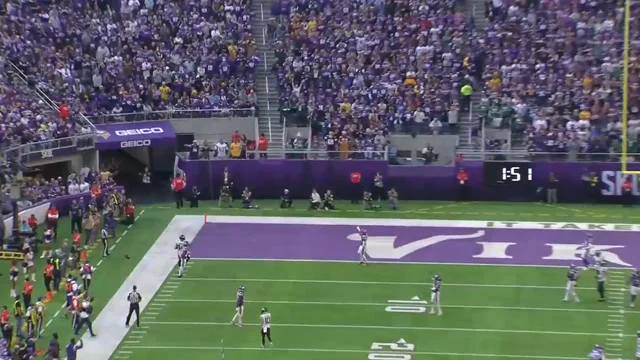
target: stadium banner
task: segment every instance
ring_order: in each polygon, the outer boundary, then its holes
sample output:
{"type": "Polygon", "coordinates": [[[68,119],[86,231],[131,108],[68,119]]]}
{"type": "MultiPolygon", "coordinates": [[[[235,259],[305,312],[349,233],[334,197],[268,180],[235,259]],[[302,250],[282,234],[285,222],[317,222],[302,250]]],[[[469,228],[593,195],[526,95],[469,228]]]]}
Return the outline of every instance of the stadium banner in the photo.
{"type": "MultiPolygon", "coordinates": [[[[351,172],[357,171],[361,173],[363,186],[366,190],[372,186],[374,176],[377,171],[383,176],[385,189],[396,188],[402,200],[457,200],[459,189],[456,179],[457,166],[390,166],[384,161],[358,160],[205,160],[190,161],[180,157],[177,166],[189,175],[189,185],[198,185],[204,198],[218,198],[224,167],[228,168],[234,183],[234,192],[238,195],[244,187],[249,187],[256,198],[279,198],[284,189],[289,189],[293,197],[303,199],[309,197],[313,187],[322,192],[331,189],[339,199],[350,199],[354,195],[349,176],[351,172]]],[[[594,171],[600,179],[601,201],[620,203],[624,178],[619,163],[553,162],[532,162],[533,173],[532,181],[524,186],[514,186],[508,185],[494,186],[484,183],[484,163],[480,161],[465,161],[456,165],[463,167],[469,175],[469,182],[472,200],[497,201],[537,201],[542,199],[551,173],[558,179],[558,197],[560,202],[592,202],[592,194],[583,181],[583,176],[594,171]]],[[[640,197],[640,177],[633,175],[634,181],[633,193],[640,197]]],[[[640,164],[629,164],[629,170],[640,170],[640,164]]]]}
{"type": "Polygon", "coordinates": [[[32,152],[21,155],[22,159],[21,158],[22,163],[27,164],[31,162],[43,160],[52,160],[49,162],[55,162],[54,158],[61,156],[67,155],[71,155],[75,154],[78,150],[77,145],[70,145],[62,148],[46,149],[39,150],[37,149],[32,149],[32,152]]]}
{"type": "MultiPolygon", "coordinates": [[[[90,192],[80,194],[63,196],[53,199],[38,203],[19,212],[18,216],[20,221],[27,220],[33,213],[38,221],[38,224],[43,224],[46,219],[47,212],[52,205],[55,205],[61,215],[67,215],[71,206],[73,200],[78,200],[82,197],[87,205],[91,196],[90,192]]],[[[12,215],[4,217],[5,232],[4,236],[6,238],[11,235],[13,227],[13,216],[12,215]]],[[[119,191],[125,189],[121,185],[114,188],[119,191]]]]}
{"type": "Polygon", "coordinates": [[[172,125],[170,121],[152,121],[150,122],[115,123],[113,124],[97,125],[98,135],[96,144],[97,150],[112,150],[163,145],[171,145],[176,143],[176,136],[172,125]]]}

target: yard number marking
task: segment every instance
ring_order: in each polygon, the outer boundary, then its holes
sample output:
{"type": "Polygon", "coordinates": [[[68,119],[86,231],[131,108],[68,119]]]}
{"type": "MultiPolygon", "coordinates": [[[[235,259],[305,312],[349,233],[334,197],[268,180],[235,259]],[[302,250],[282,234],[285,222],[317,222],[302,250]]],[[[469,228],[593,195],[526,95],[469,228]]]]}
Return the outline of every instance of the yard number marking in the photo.
{"type": "Polygon", "coordinates": [[[373,352],[369,353],[368,358],[370,360],[412,360],[412,355],[408,353],[415,351],[415,345],[407,343],[404,339],[400,339],[397,343],[381,343],[375,342],[371,345],[371,349],[373,352]],[[384,351],[384,353],[375,352],[376,351],[384,351]]]}
{"type": "Polygon", "coordinates": [[[385,309],[386,312],[399,313],[422,313],[426,312],[427,308],[427,302],[416,297],[412,300],[389,300],[388,305],[385,309]]]}

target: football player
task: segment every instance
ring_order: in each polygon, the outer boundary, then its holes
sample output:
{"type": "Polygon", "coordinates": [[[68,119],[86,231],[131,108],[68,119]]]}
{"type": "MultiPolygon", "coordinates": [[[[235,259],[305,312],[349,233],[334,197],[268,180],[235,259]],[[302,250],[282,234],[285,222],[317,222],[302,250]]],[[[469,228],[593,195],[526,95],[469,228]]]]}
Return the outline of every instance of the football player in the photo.
{"type": "Polygon", "coordinates": [[[595,345],[594,347],[589,354],[588,359],[591,360],[605,360],[605,356],[603,348],[599,345],[595,345]]]}
{"type": "Polygon", "coordinates": [[[563,300],[565,302],[572,300],[577,303],[580,301],[576,294],[575,290],[579,276],[579,272],[578,267],[571,263],[569,270],[567,274],[567,282],[565,296],[563,300]]]}
{"type": "Polygon", "coordinates": [[[635,304],[637,296],[640,291],[640,273],[639,269],[634,269],[629,279],[630,291],[630,307],[635,307],[635,304]]]}
{"type": "Polygon", "coordinates": [[[17,261],[13,260],[11,263],[10,271],[10,275],[9,277],[11,284],[10,296],[15,298],[17,295],[16,289],[16,285],[19,275],[19,270],[17,265],[17,261]]]}
{"type": "Polygon", "coordinates": [[[606,278],[607,270],[605,267],[601,266],[596,266],[595,269],[597,272],[596,278],[597,280],[597,290],[600,296],[599,302],[603,302],[606,301],[605,295],[606,287],[605,288],[606,282],[606,278]]]}
{"type": "Polygon", "coordinates": [[[237,294],[236,308],[236,312],[231,322],[231,324],[237,325],[237,326],[241,327],[243,326],[242,321],[243,312],[244,308],[244,295],[245,287],[241,285],[238,289],[237,294]]]}
{"type": "Polygon", "coordinates": [[[188,249],[188,244],[185,240],[184,244],[185,244],[179,252],[178,259],[178,277],[182,278],[183,277],[186,265],[189,261],[191,257],[190,255],[190,251],[188,249]]]}
{"type": "Polygon", "coordinates": [[[359,265],[365,265],[369,262],[368,261],[366,254],[366,249],[367,241],[368,237],[367,232],[365,229],[361,229],[358,227],[359,234],[361,239],[361,241],[360,245],[358,249],[358,253],[360,256],[360,260],[359,265]]]}
{"type": "Polygon", "coordinates": [[[261,333],[262,341],[262,348],[266,347],[265,346],[265,338],[268,339],[270,346],[273,347],[270,331],[271,321],[271,315],[266,308],[262,308],[260,318],[261,333]]]}
{"type": "Polygon", "coordinates": [[[638,331],[637,334],[637,339],[636,356],[636,360],[640,360],[640,331],[638,331]]]}
{"type": "Polygon", "coordinates": [[[435,275],[432,280],[433,280],[432,292],[431,299],[431,309],[429,314],[435,314],[437,308],[437,315],[440,316],[443,314],[441,309],[440,296],[441,282],[441,278],[439,275],[435,275]]]}
{"type": "Polygon", "coordinates": [[[582,259],[584,267],[588,269],[589,268],[591,267],[592,254],[593,246],[593,238],[592,234],[588,233],[585,241],[578,249],[583,251],[582,259]]]}
{"type": "Polygon", "coordinates": [[[179,258],[182,250],[182,249],[186,247],[187,248],[189,247],[189,243],[186,239],[184,235],[180,235],[179,239],[180,240],[176,241],[175,249],[177,252],[179,258]]]}

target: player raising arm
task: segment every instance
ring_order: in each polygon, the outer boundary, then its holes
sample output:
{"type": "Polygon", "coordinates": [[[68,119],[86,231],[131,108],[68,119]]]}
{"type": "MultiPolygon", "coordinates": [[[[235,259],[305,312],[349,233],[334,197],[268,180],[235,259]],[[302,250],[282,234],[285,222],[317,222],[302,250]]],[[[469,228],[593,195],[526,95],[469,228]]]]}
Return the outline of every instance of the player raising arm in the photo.
{"type": "Polygon", "coordinates": [[[577,297],[575,289],[577,285],[577,283],[579,276],[579,271],[577,267],[573,264],[571,264],[569,270],[567,274],[567,282],[565,296],[563,300],[565,302],[572,300],[577,303],[579,302],[579,298],[577,297]]]}
{"type": "Polygon", "coordinates": [[[241,327],[243,326],[242,321],[243,312],[244,308],[244,294],[245,288],[244,286],[240,286],[237,292],[236,312],[231,322],[231,324],[237,325],[237,326],[241,327]]]}
{"type": "Polygon", "coordinates": [[[266,308],[262,308],[260,318],[261,333],[262,343],[262,348],[265,348],[265,339],[268,339],[270,346],[273,347],[270,330],[271,324],[271,315],[266,308]]]}

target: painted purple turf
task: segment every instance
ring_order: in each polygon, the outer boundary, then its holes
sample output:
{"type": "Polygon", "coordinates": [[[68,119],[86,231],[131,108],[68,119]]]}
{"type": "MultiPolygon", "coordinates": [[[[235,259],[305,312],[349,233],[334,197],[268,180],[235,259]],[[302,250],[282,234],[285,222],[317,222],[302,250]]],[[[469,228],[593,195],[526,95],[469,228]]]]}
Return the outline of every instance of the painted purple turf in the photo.
{"type": "MultiPolygon", "coordinates": [[[[581,244],[585,238],[585,231],[575,231],[429,227],[378,226],[367,226],[369,255],[375,250],[376,243],[391,244],[391,239],[376,241],[376,237],[396,237],[392,245],[385,246],[397,253],[407,252],[401,256],[382,255],[370,260],[379,261],[502,264],[540,265],[567,265],[572,262],[581,263],[577,257],[573,260],[554,260],[544,259],[552,254],[552,247],[545,244],[581,244]],[[483,252],[483,247],[479,242],[507,242],[515,244],[508,247],[506,254],[513,258],[473,258],[483,252]],[[418,246],[437,236],[463,236],[467,239],[449,239],[424,247],[418,246]]],[[[333,225],[250,224],[206,223],[194,240],[191,250],[194,257],[205,258],[331,260],[357,260],[358,242],[347,238],[357,239],[355,226],[333,225]]],[[[640,252],[640,243],[635,232],[597,231],[595,235],[594,245],[623,247],[602,250],[620,256],[621,261],[637,266],[640,252]]],[[[378,254],[391,254],[387,251],[378,251],[378,254]]],[[[621,266],[612,262],[611,266],[621,266]]]]}

